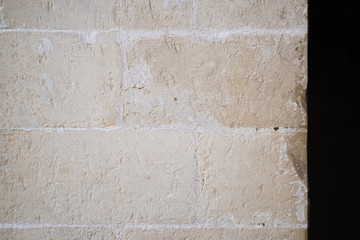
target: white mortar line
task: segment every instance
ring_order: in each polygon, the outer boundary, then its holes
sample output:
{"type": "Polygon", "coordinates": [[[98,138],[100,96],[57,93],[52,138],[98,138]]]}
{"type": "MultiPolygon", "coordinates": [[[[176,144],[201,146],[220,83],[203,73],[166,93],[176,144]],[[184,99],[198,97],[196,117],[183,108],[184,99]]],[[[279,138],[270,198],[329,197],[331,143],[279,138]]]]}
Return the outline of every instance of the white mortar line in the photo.
{"type": "Polygon", "coordinates": [[[252,28],[245,28],[226,30],[209,29],[199,30],[124,30],[115,28],[113,29],[90,29],[86,30],[47,29],[29,29],[19,28],[17,29],[0,29],[0,33],[19,32],[28,33],[58,33],[79,34],[83,34],[85,30],[85,32],[95,32],[99,33],[120,32],[125,35],[129,36],[130,40],[135,40],[147,38],[153,38],[157,39],[165,35],[168,36],[178,36],[183,37],[194,36],[199,37],[205,39],[224,39],[231,36],[256,35],[283,35],[300,36],[304,36],[309,30],[301,28],[295,29],[264,29],[260,28],[256,29],[252,28]]]}
{"type": "Polygon", "coordinates": [[[22,28],[18,28],[16,29],[0,29],[0,33],[16,32],[29,33],[61,33],[76,34],[80,34],[86,32],[94,32],[105,33],[109,32],[120,31],[120,29],[90,29],[86,30],[82,29],[75,30],[67,29],[38,29],[22,28]]]}
{"type": "Polygon", "coordinates": [[[271,226],[271,225],[266,226],[258,225],[254,225],[238,224],[234,225],[228,224],[129,224],[117,225],[95,224],[50,224],[46,223],[42,224],[20,223],[0,223],[0,229],[30,229],[53,228],[102,228],[109,229],[128,228],[132,229],[153,230],[176,229],[199,229],[203,228],[208,229],[255,229],[304,229],[308,228],[308,224],[291,224],[271,226]]]}
{"type": "Polygon", "coordinates": [[[79,128],[66,127],[44,128],[21,127],[7,128],[8,127],[2,128],[0,128],[0,130],[11,130],[32,131],[39,131],[52,132],[56,132],[60,133],[60,132],[81,131],[95,131],[106,132],[126,130],[145,131],[155,131],[164,130],[185,131],[192,131],[192,129],[188,128],[183,128],[176,126],[153,127],[143,128],[117,126],[119,127],[106,127],[102,128],[96,127],[83,128],[79,127],[79,128]]]}
{"type": "Polygon", "coordinates": [[[271,35],[282,35],[299,36],[303,36],[307,34],[307,30],[305,29],[257,29],[247,28],[244,28],[240,29],[236,29],[224,31],[219,31],[208,29],[210,30],[203,30],[198,32],[198,36],[201,38],[208,40],[219,39],[225,39],[232,36],[249,36],[258,35],[262,36],[271,35]]]}
{"type": "Polygon", "coordinates": [[[248,135],[265,134],[269,134],[277,132],[282,133],[306,133],[308,129],[304,128],[287,128],[281,127],[276,131],[272,128],[265,128],[245,127],[235,128],[221,127],[215,128],[211,126],[207,126],[201,127],[190,125],[166,125],[158,127],[127,127],[123,126],[107,127],[102,128],[100,127],[91,127],[87,128],[75,127],[62,127],[44,128],[22,127],[0,127],[0,131],[3,130],[36,131],[55,132],[81,131],[95,131],[106,132],[123,130],[146,131],[153,131],[168,130],[193,133],[196,132],[202,132],[210,130],[221,131],[225,133],[231,133],[248,135]]]}
{"type": "Polygon", "coordinates": [[[308,228],[307,224],[291,224],[271,226],[272,225],[264,226],[260,225],[232,224],[125,224],[124,228],[128,228],[148,230],[152,230],[175,229],[194,229],[192,228],[199,229],[203,228],[208,229],[262,229],[274,229],[278,228],[285,229],[283,228],[296,229],[304,229],[308,228]]]}
{"type": "Polygon", "coordinates": [[[99,131],[104,132],[122,130],[130,130],[135,128],[119,127],[113,127],[99,128],[95,127],[83,128],[79,127],[79,128],[68,127],[42,128],[23,127],[19,127],[9,128],[5,127],[7,128],[0,128],[0,130],[13,130],[32,131],[38,131],[53,132],[57,132],[76,131],[99,131]]]}
{"type": "Polygon", "coordinates": [[[41,224],[21,223],[3,223],[1,224],[0,225],[0,229],[5,229],[9,228],[16,229],[30,229],[49,228],[102,228],[111,229],[118,228],[118,225],[95,224],[55,224],[47,223],[41,224]]]}

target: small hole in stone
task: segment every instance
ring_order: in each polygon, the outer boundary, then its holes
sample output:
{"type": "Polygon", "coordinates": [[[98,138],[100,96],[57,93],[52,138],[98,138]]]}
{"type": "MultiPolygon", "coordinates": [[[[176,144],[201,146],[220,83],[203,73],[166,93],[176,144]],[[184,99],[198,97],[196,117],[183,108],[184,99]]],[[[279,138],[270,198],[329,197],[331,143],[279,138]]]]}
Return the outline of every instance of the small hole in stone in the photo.
{"type": "Polygon", "coordinates": [[[276,132],[279,128],[280,127],[274,127],[274,129],[276,132]]]}
{"type": "Polygon", "coordinates": [[[174,101],[177,101],[177,98],[175,96],[174,101]]]}

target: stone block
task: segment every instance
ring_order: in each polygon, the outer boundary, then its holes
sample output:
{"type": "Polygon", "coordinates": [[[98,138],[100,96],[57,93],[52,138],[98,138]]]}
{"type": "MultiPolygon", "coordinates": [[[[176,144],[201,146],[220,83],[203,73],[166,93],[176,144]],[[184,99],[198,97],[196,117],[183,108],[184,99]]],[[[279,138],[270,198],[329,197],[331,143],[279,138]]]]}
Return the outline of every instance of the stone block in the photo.
{"type": "Polygon", "coordinates": [[[307,84],[306,61],[306,37],[292,37],[284,35],[276,36],[235,36],[216,41],[194,36],[180,37],[171,37],[165,36],[159,39],[145,39],[129,45],[127,49],[127,68],[124,73],[124,122],[129,125],[148,126],[178,123],[211,122],[228,127],[303,127],[307,125],[305,91],[307,84]]]}
{"type": "Polygon", "coordinates": [[[3,0],[0,6],[0,29],[12,28],[62,30],[80,30],[87,29],[91,30],[100,29],[112,29],[116,28],[129,29],[191,29],[195,23],[195,14],[192,0],[151,0],[147,1],[139,0],[103,0],[101,1],[93,0],[59,1],[53,0],[46,1],[28,0],[20,0],[16,1],[8,0],[3,0]]]}
{"type": "Polygon", "coordinates": [[[208,224],[228,224],[232,225],[241,224],[256,226],[269,226],[273,227],[282,226],[293,226],[307,223],[307,200],[306,169],[306,152],[298,150],[306,146],[306,133],[282,133],[278,131],[262,132],[254,134],[226,134],[210,132],[201,134],[201,138],[197,152],[202,180],[199,214],[201,221],[208,224]]]}
{"type": "Polygon", "coordinates": [[[188,223],[194,221],[195,215],[195,179],[194,144],[192,135],[171,131],[152,131],[142,132],[131,130],[101,131],[72,131],[56,132],[34,131],[2,130],[0,138],[0,180],[0,211],[1,221],[5,223],[18,223],[22,222],[40,224],[44,223],[67,224],[110,224],[151,222],[156,223],[188,223]]]}
{"type": "Polygon", "coordinates": [[[20,32],[16,33],[0,33],[1,44],[0,49],[0,64],[1,68],[0,75],[0,103],[0,127],[95,127],[116,125],[118,114],[121,89],[121,53],[120,48],[116,41],[116,33],[104,33],[96,35],[96,32],[78,34],[56,33],[28,33],[20,32]]]}
{"type": "Polygon", "coordinates": [[[224,30],[245,28],[252,29],[307,29],[307,0],[294,0],[290,1],[284,0],[267,0],[263,1],[257,0],[234,1],[202,0],[197,0],[198,23],[200,29],[220,29],[224,30]]]}

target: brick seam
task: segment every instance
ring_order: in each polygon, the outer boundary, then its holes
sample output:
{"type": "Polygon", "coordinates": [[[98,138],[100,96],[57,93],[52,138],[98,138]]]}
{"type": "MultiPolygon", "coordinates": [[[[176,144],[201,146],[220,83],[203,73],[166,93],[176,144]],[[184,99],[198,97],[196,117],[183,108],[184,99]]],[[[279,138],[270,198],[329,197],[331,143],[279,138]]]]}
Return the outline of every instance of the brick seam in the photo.
{"type": "MultiPolygon", "coordinates": [[[[230,36],[255,35],[284,35],[299,36],[303,36],[307,34],[307,29],[300,28],[298,29],[278,29],[244,28],[228,30],[223,31],[214,29],[196,30],[126,30],[120,29],[114,28],[116,29],[90,29],[85,31],[85,32],[90,33],[92,32],[101,33],[118,32],[130,36],[135,40],[140,38],[157,38],[161,37],[165,35],[185,37],[190,36],[194,36],[206,39],[222,39],[226,38],[230,36]]],[[[3,33],[57,33],[80,34],[78,35],[84,34],[84,31],[80,29],[78,30],[56,29],[31,29],[19,28],[17,29],[0,29],[0,34],[3,33]]]]}
{"type": "Polygon", "coordinates": [[[126,228],[135,229],[152,230],[175,229],[203,229],[201,228],[210,229],[216,229],[220,228],[229,229],[288,229],[304,229],[308,228],[307,224],[293,224],[271,225],[265,226],[259,225],[255,225],[235,224],[237,225],[229,224],[167,224],[124,224],[121,226],[117,225],[95,224],[51,224],[47,223],[41,224],[19,223],[0,223],[0,229],[24,229],[59,228],[96,228],[111,229],[126,228]]]}
{"type": "Polygon", "coordinates": [[[106,127],[102,128],[100,127],[78,128],[66,127],[44,128],[20,127],[0,127],[0,131],[7,130],[30,131],[58,132],[58,133],[62,132],[85,131],[96,131],[105,132],[127,130],[132,130],[142,132],[146,132],[166,130],[178,131],[188,133],[194,133],[194,131],[201,133],[205,131],[219,131],[226,134],[247,135],[254,135],[271,134],[275,132],[284,133],[288,133],[292,134],[297,133],[307,133],[307,128],[298,128],[276,127],[279,129],[275,130],[271,127],[267,128],[243,127],[236,128],[230,129],[232,128],[222,127],[215,129],[210,126],[198,127],[190,125],[164,125],[166,126],[154,127],[124,127],[120,126],[114,127],[106,127]]]}

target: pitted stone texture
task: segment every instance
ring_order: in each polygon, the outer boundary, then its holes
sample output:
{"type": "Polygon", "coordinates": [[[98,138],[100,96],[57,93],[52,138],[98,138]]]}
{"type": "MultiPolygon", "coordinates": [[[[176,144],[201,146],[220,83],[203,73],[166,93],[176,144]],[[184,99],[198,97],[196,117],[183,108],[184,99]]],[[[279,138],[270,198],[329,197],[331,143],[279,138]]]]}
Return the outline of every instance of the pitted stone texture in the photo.
{"type": "Polygon", "coordinates": [[[303,139],[307,133],[292,133],[266,132],[253,135],[229,135],[209,132],[202,134],[197,152],[202,180],[202,188],[200,196],[200,209],[199,214],[201,221],[211,224],[240,224],[264,226],[283,226],[294,224],[306,224],[307,218],[307,188],[301,179],[306,173],[299,173],[302,169],[295,169],[294,162],[305,162],[305,156],[300,157],[289,145],[297,139],[303,139]],[[291,155],[295,159],[289,159],[291,155]]]}
{"type": "Polygon", "coordinates": [[[305,91],[307,85],[305,56],[306,52],[306,37],[293,37],[283,35],[279,36],[250,36],[232,37],[218,41],[193,37],[164,37],[160,39],[145,39],[129,45],[127,49],[127,64],[128,68],[124,70],[124,122],[129,125],[147,126],[198,121],[213,121],[228,127],[273,127],[277,126],[290,127],[299,127],[306,126],[305,91]]]}
{"type": "Polygon", "coordinates": [[[69,227],[57,228],[47,228],[19,229],[0,229],[0,240],[28,240],[51,239],[61,240],[78,239],[104,240],[102,239],[110,240],[115,240],[117,239],[115,235],[111,230],[91,227],[86,228],[73,228],[69,227]]]}
{"type": "Polygon", "coordinates": [[[129,29],[133,30],[138,29],[176,29],[187,30],[191,29],[194,24],[195,19],[193,5],[193,0],[150,0],[146,1],[142,0],[121,0],[118,8],[114,9],[115,18],[116,24],[124,29],[129,29]]]}
{"type": "Polygon", "coordinates": [[[139,239],[146,240],[165,240],[167,239],[180,240],[184,239],[189,240],[235,240],[233,239],[242,240],[276,240],[280,239],[295,240],[305,240],[307,235],[306,229],[237,229],[215,228],[201,228],[179,229],[165,229],[161,230],[145,229],[129,229],[125,228],[123,235],[123,239],[128,240],[135,240],[139,239]]]}
{"type": "Polygon", "coordinates": [[[307,29],[307,0],[294,0],[290,1],[284,0],[267,0],[263,1],[257,0],[234,1],[202,0],[197,0],[198,10],[198,20],[200,29],[208,28],[223,29],[249,28],[272,29],[283,29],[285,28],[294,29],[300,28],[307,29]]]}
{"type": "Polygon", "coordinates": [[[80,34],[50,33],[46,34],[40,33],[0,33],[0,63],[1,67],[0,76],[0,104],[0,127],[74,127],[101,126],[115,125],[117,120],[120,94],[121,78],[120,48],[116,42],[116,36],[112,33],[104,33],[100,34],[84,32],[80,34]]]}
{"type": "Polygon", "coordinates": [[[195,164],[193,160],[194,154],[194,142],[191,135],[170,131],[156,131],[140,132],[131,130],[103,132],[95,131],[69,131],[62,132],[26,131],[2,130],[0,138],[0,154],[1,158],[0,179],[0,211],[1,221],[5,223],[16,223],[20,222],[31,223],[84,224],[117,224],[126,222],[177,223],[186,223],[193,222],[195,217],[195,183],[194,174],[195,164]]]}
{"type": "Polygon", "coordinates": [[[113,11],[118,1],[110,0],[72,0],[64,1],[50,0],[46,1],[30,0],[19,0],[15,1],[11,0],[2,0],[1,3],[3,7],[4,21],[6,25],[6,28],[18,28],[41,29],[90,29],[109,28],[114,26],[114,15],[113,11]]]}
{"type": "Polygon", "coordinates": [[[139,0],[75,0],[63,1],[51,0],[47,1],[29,0],[3,0],[0,6],[2,6],[0,28],[50,29],[78,30],[76,29],[112,29],[116,28],[129,29],[190,29],[195,23],[195,18],[192,0],[151,0],[147,1],[139,0]]]}

